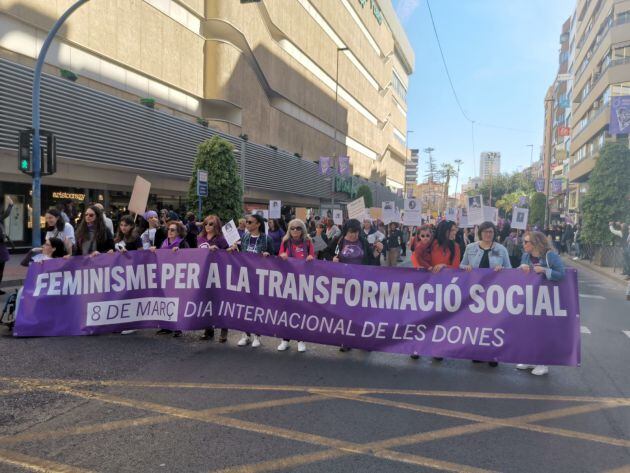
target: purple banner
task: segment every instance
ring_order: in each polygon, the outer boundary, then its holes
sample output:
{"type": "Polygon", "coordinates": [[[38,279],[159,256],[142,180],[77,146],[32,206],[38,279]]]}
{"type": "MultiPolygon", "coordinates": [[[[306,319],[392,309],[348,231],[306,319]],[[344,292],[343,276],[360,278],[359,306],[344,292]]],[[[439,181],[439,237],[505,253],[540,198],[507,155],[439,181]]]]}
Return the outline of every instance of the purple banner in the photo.
{"type": "Polygon", "coordinates": [[[535,182],[535,190],[538,192],[543,192],[545,186],[544,179],[536,179],[535,182]]]}
{"type": "Polygon", "coordinates": [[[339,174],[343,176],[350,176],[350,160],[348,156],[339,156],[338,159],[338,166],[339,174]]]}
{"type": "Polygon", "coordinates": [[[174,253],[168,250],[144,251],[50,260],[30,266],[14,329],[14,336],[63,336],[105,333],[137,328],[162,328],[185,330],[199,330],[212,325],[283,338],[376,351],[516,363],[576,365],[580,364],[580,332],[577,278],[575,270],[569,269],[561,282],[549,282],[542,275],[514,270],[495,271],[483,269],[471,271],[445,270],[436,274],[411,269],[350,265],[320,261],[307,262],[192,248],[174,253]]]}
{"type": "Polygon", "coordinates": [[[618,134],[630,133],[630,96],[618,96],[611,99],[611,114],[609,128],[609,133],[613,135],[618,134]]]}
{"type": "Polygon", "coordinates": [[[321,156],[319,162],[319,166],[320,174],[326,176],[330,174],[332,170],[331,167],[331,158],[329,157],[321,156]]]}
{"type": "Polygon", "coordinates": [[[562,179],[552,179],[551,184],[552,193],[557,194],[563,193],[562,192],[562,187],[563,183],[562,179]]]}

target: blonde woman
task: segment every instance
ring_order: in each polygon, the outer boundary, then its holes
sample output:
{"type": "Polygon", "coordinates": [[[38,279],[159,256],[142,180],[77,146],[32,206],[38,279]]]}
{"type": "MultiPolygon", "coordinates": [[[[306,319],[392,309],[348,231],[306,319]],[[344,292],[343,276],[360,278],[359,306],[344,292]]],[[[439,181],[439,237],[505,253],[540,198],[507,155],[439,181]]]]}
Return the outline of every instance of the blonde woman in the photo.
{"type": "MultiPolygon", "coordinates": [[[[523,242],[524,251],[522,256],[520,269],[527,273],[533,271],[538,274],[544,274],[548,280],[557,281],[563,279],[565,272],[565,268],[561,258],[557,253],[552,250],[552,247],[546,236],[542,232],[533,231],[524,233],[523,242]]],[[[546,374],[550,371],[547,365],[538,365],[518,364],[516,368],[524,370],[531,369],[533,375],[541,376],[546,374]]]]}
{"type": "MultiPolygon", "coordinates": [[[[294,219],[289,222],[288,231],[284,236],[281,242],[278,256],[285,261],[290,257],[306,261],[312,261],[315,257],[314,250],[314,246],[308,233],[304,222],[299,219],[294,219]]],[[[278,351],[286,351],[289,347],[290,340],[284,338],[278,347],[278,351]]],[[[306,346],[303,341],[298,341],[298,352],[306,352],[306,346]]]]}

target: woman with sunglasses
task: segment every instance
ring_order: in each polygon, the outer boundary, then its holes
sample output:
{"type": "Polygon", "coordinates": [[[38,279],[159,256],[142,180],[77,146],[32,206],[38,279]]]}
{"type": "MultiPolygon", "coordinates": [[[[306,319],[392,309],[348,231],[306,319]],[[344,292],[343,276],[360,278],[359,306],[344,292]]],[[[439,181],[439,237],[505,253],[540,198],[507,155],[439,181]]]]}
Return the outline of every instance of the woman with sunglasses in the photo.
{"type": "MultiPolygon", "coordinates": [[[[288,229],[288,233],[284,236],[279,249],[279,257],[285,261],[290,257],[306,261],[312,261],[315,257],[314,246],[307,232],[305,224],[301,219],[294,219],[289,222],[288,229]]],[[[289,347],[290,339],[284,339],[278,347],[278,351],[286,351],[289,347]]],[[[306,352],[306,346],[303,341],[298,341],[298,352],[306,352]]]]}
{"type": "MultiPolygon", "coordinates": [[[[229,246],[222,234],[222,223],[219,217],[215,215],[209,215],[202,221],[202,229],[197,238],[197,248],[206,248],[210,251],[215,251],[218,249],[225,250],[229,246]]],[[[199,338],[202,340],[208,340],[214,338],[214,327],[212,326],[205,329],[203,335],[199,338]]],[[[229,329],[221,328],[219,343],[226,343],[229,329]]]]}
{"type": "Polygon", "coordinates": [[[102,212],[96,205],[90,205],[85,211],[75,234],[76,242],[75,255],[85,255],[94,256],[100,253],[106,253],[110,250],[114,250],[114,242],[112,233],[106,227],[102,212]]]}
{"type": "MultiPolygon", "coordinates": [[[[336,247],[333,262],[339,262],[348,264],[373,265],[373,259],[379,259],[383,248],[383,243],[376,241],[373,246],[361,234],[361,223],[356,219],[351,219],[346,222],[343,228],[336,247]]],[[[345,352],[351,349],[341,345],[340,351],[345,352]]]]}
{"type": "Polygon", "coordinates": [[[433,233],[429,225],[422,225],[417,229],[413,246],[413,251],[411,259],[414,268],[429,270],[431,269],[431,247],[433,240],[433,233]]]}
{"type": "MultiPolygon", "coordinates": [[[[551,244],[543,232],[531,231],[524,234],[523,241],[524,251],[522,256],[520,269],[526,273],[534,272],[538,274],[543,274],[547,280],[558,281],[563,279],[565,272],[565,268],[562,259],[557,253],[552,250],[551,244]]],[[[547,365],[539,365],[517,364],[517,369],[525,370],[532,369],[531,373],[538,376],[545,375],[550,371],[547,365]]]]}
{"type": "MultiPolygon", "coordinates": [[[[265,232],[265,221],[262,215],[257,214],[247,215],[246,222],[246,227],[247,231],[241,239],[240,250],[241,252],[260,254],[266,257],[273,253],[273,245],[271,240],[265,232]]],[[[252,336],[249,332],[245,332],[237,344],[240,347],[246,346],[251,342],[251,347],[256,348],[261,345],[260,337],[257,333],[252,336]]],[[[236,244],[227,249],[229,251],[238,251],[236,244]]]]}

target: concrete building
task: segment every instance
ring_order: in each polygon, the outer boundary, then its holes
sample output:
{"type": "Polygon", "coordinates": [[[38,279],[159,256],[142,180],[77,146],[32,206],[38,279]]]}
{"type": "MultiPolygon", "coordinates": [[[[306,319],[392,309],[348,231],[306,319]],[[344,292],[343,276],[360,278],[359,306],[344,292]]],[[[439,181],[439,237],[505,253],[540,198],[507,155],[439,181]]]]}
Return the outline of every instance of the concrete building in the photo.
{"type": "Polygon", "coordinates": [[[419,149],[410,149],[410,156],[405,167],[405,188],[406,192],[415,190],[414,186],[417,184],[418,174],[419,153],[419,149]]]}
{"type": "Polygon", "coordinates": [[[500,174],[501,165],[500,164],[501,160],[501,156],[500,152],[482,152],[480,156],[480,171],[479,176],[482,180],[482,181],[490,178],[490,176],[496,176],[500,174]]]}
{"type": "MultiPolygon", "coordinates": [[[[345,200],[337,179],[325,181],[317,175],[315,162],[322,156],[349,155],[353,175],[394,191],[403,190],[405,177],[407,116],[406,90],[414,65],[414,54],[389,0],[272,0],[243,4],[236,0],[127,0],[120,2],[99,0],[87,3],[72,15],[51,46],[45,69],[42,128],[57,132],[60,164],[58,173],[44,180],[46,205],[54,201],[53,193],[112,203],[124,202],[137,173],[152,182],[153,200],[177,205],[186,194],[197,143],[217,133],[233,142],[243,175],[246,202],[261,203],[273,196],[293,205],[318,206],[334,197],[336,202],[345,200]]],[[[0,114],[9,118],[0,121],[0,184],[2,193],[12,193],[28,208],[28,178],[16,170],[16,131],[29,127],[29,80],[42,40],[70,2],[59,0],[0,0],[0,72],[5,96],[0,97],[0,114]]]]}
{"type": "Polygon", "coordinates": [[[573,211],[579,209],[581,196],[587,191],[589,177],[599,155],[599,151],[607,140],[622,140],[628,144],[628,134],[612,136],[608,132],[611,112],[611,100],[617,96],[630,95],[630,2],[626,0],[578,0],[571,22],[571,33],[569,53],[569,72],[572,78],[569,94],[571,98],[570,128],[571,126],[569,168],[568,172],[569,186],[568,210],[573,211]]]}
{"type": "Polygon", "coordinates": [[[444,184],[437,182],[426,182],[414,185],[414,191],[413,195],[417,198],[421,199],[422,203],[422,213],[428,215],[437,216],[437,214],[445,209],[444,194],[444,184]]]}

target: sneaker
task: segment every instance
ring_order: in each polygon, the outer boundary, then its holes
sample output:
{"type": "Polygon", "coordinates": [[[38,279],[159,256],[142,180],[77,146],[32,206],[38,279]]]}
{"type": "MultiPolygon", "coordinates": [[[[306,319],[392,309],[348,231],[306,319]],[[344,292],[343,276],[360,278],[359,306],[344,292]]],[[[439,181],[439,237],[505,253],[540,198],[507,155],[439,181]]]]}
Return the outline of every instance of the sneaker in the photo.
{"type": "Polygon", "coordinates": [[[549,368],[547,366],[543,365],[537,365],[531,372],[533,375],[540,376],[548,374],[549,370],[549,368]]]}
{"type": "Polygon", "coordinates": [[[305,352],[306,350],[306,346],[305,342],[299,341],[298,344],[298,352],[305,352]]]}
{"type": "Polygon", "coordinates": [[[278,345],[277,350],[280,351],[286,351],[289,347],[289,342],[285,340],[284,340],[278,345]]]}
{"type": "Polygon", "coordinates": [[[573,257],[572,260],[577,261],[575,260],[579,260],[579,257],[575,256],[577,257],[573,257]]]}
{"type": "Polygon", "coordinates": [[[260,338],[258,335],[253,335],[252,347],[255,348],[259,347],[261,345],[260,338]]]}
{"type": "Polygon", "coordinates": [[[490,361],[492,362],[488,362],[488,365],[493,368],[498,366],[498,362],[494,361],[490,361]]]}
{"type": "Polygon", "coordinates": [[[168,329],[161,329],[156,332],[157,335],[163,335],[172,333],[172,331],[168,329]]]}
{"type": "Polygon", "coordinates": [[[521,364],[517,364],[516,367],[516,369],[521,370],[526,370],[535,368],[535,365],[521,364]]]}
{"type": "Polygon", "coordinates": [[[200,338],[200,340],[209,340],[214,338],[214,330],[212,329],[205,329],[203,334],[200,338]]]}
{"type": "Polygon", "coordinates": [[[415,354],[410,355],[410,358],[416,360],[420,358],[420,356],[419,355],[414,353],[415,354]]]}
{"type": "Polygon", "coordinates": [[[343,346],[339,348],[339,351],[342,352],[347,352],[351,350],[349,347],[345,347],[343,346]]]}
{"type": "Polygon", "coordinates": [[[172,336],[175,338],[181,337],[182,333],[182,331],[181,330],[178,330],[174,331],[172,336]]]}
{"type": "Polygon", "coordinates": [[[125,330],[121,331],[121,333],[122,335],[126,335],[131,334],[136,332],[138,330],[125,330]]]}
{"type": "Polygon", "coordinates": [[[248,345],[250,342],[250,341],[249,337],[245,334],[243,334],[241,338],[238,342],[237,345],[241,347],[248,345]]]}
{"type": "Polygon", "coordinates": [[[433,361],[438,362],[439,362],[443,361],[443,357],[432,357],[433,361]]]}

